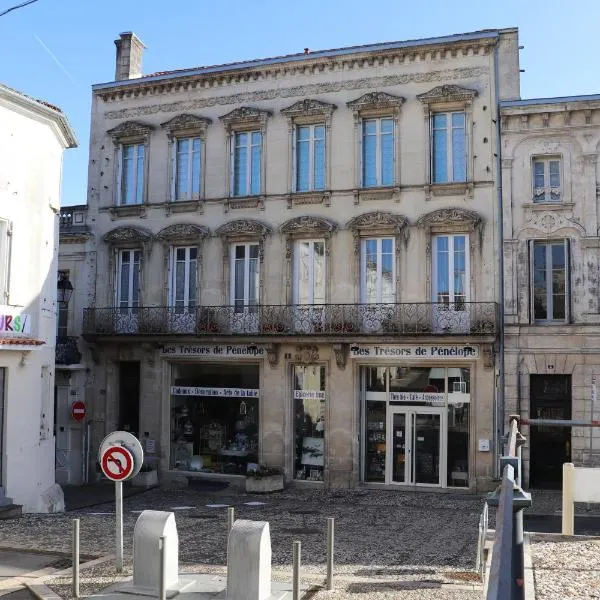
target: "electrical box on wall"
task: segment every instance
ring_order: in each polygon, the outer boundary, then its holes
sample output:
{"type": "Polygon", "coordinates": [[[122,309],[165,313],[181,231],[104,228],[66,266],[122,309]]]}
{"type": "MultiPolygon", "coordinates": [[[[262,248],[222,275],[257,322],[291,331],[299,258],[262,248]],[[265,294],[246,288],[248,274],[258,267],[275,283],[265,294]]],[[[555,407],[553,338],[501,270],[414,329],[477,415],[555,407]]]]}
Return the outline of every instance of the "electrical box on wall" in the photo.
{"type": "Polygon", "coordinates": [[[488,439],[479,439],[478,442],[478,448],[480,452],[489,452],[490,450],[490,440],[488,439]]]}

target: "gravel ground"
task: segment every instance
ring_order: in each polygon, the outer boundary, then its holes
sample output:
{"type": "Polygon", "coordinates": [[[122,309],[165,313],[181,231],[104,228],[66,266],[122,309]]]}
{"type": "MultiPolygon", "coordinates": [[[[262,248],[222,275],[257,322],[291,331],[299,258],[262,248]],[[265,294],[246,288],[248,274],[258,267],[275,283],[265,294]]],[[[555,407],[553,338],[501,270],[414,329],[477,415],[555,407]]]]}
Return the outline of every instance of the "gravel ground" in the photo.
{"type": "Polygon", "coordinates": [[[559,600],[563,599],[580,600],[600,599],[600,539],[580,536],[566,537],[545,534],[530,534],[530,547],[534,572],[536,600],[559,600]]]}
{"type": "MultiPolygon", "coordinates": [[[[130,570],[133,527],[140,511],[147,508],[175,511],[178,528],[181,570],[223,573],[226,562],[226,507],[207,507],[215,504],[235,506],[236,518],[270,521],[273,561],[273,579],[283,581],[291,581],[292,541],[302,541],[302,574],[304,581],[315,586],[322,585],[325,574],[326,546],[326,517],[336,517],[335,557],[336,589],[330,592],[315,587],[316,596],[334,600],[360,596],[374,600],[389,598],[457,600],[480,598],[482,593],[473,572],[476,552],[477,528],[482,502],[481,497],[458,494],[406,493],[392,491],[356,490],[340,492],[295,489],[263,496],[242,494],[228,489],[218,492],[203,492],[191,490],[165,491],[156,489],[124,500],[124,531],[126,564],[130,570]]],[[[81,519],[81,554],[100,556],[114,552],[114,505],[108,504],[62,515],[27,515],[20,519],[3,522],[0,532],[0,546],[70,552],[71,520],[76,517],[81,519]]],[[[115,580],[112,562],[106,562],[82,571],[82,592],[86,595],[98,591],[115,580]]],[[[61,597],[70,598],[70,577],[47,582],[61,597]]]]}

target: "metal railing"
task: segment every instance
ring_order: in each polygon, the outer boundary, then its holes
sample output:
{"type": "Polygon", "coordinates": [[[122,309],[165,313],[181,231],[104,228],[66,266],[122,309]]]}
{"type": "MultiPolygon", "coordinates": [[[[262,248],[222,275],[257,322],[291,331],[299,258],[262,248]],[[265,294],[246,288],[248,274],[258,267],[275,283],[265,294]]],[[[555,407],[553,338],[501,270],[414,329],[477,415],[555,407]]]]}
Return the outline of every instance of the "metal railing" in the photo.
{"type": "Polygon", "coordinates": [[[521,489],[521,446],[526,441],[519,431],[519,416],[511,416],[506,443],[506,454],[500,458],[501,472],[501,484],[495,491],[488,494],[487,504],[497,507],[495,538],[492,553],[492,559],[488,583],[487,600],[523,600],[524,596],[523,526],[523,509],[531,506],[531,495],[521,489]]]}
{"type": "Polygon", "coordinates": [[[168,307],[92,308],[84,310],[83,333],[88,336],[109,335],[161,335],[225,336],[246,335],[287,336],[324,335],[334,336],[381,335],[402,336],[459,335],[494,336],[498,330],[497,304],[493,302],[462,302],[456,303],[338,304],[227,306],[204,306],[189,308],[168,307]]]}
{"type": "Polygon", "coordinates": [[[68,337],[64,338],[56,338],[55,355],[55,363],[60,365],[79,364],[81,361],[82,355],[77,346],[77,337],[68,337]]]}

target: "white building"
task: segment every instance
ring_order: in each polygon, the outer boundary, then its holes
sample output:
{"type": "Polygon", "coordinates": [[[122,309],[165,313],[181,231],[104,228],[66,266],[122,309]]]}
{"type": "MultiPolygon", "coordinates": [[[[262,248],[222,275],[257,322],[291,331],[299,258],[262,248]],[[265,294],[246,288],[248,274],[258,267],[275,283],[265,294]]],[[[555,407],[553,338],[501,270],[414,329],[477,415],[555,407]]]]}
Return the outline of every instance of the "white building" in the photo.
{"type": "Polygon", "coordinates": [[[77,146],[75,136],[64,114],[57,108],[0,84],[0,505],[12,502],[22,506],[25,512],[50,512],[62,510],[64,506],[62,491],[55,483],[54,468],[54,363],[55,359],[58,220],[63,149],[77,146]]]}

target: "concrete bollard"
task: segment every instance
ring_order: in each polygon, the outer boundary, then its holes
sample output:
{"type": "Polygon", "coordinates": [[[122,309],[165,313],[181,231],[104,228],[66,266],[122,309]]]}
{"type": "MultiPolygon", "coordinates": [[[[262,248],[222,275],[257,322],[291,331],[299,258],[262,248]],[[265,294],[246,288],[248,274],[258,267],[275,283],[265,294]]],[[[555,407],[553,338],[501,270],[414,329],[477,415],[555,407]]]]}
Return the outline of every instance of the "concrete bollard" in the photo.
{"type": "Polygon", "coordinates": [[[266,600],[271,594],[271,547],[269,523],[265,522],[245,520],[236,520],[229,535],[227,554],[227,589],[226,596],[227,600],[266,600]]]}
{"type": "Polygon", "coordinates": [[[575,469],[573,463],[563,463],[563,478],[562,501],[562,535],[574,535],[574,519],[575,469]]]}
{"type": "Polygon", "coordinates": [[[334,554],[334,526],[335,518],[327,518],[327,565],[326,588],[328,590],[333,590],[333,576],[334,554]]]}
{"type": "Polygon", "coordinates": [[[292,600],[299,600],[300,594],[300,574],[301,552],[301,541],[293,541],[293,569],[292,592],[292,600]]]}
{"type": "Polygon", "coordinates": [[[160,592],[162,575],[164,589],[176,588],[179,582],[178,567],[178,537],[174,513],[161,511],[145,510],[140,515],[136,522],[134,530],[133,588],[145,591],[160,592]],[[164,556],[164,565],[161,561],[161,551],[164,556]],[[163,540],[162,551],[160,542],[161,538],[163,540]],[[156,567],[163,564],[162,569],[156,567]]]}
{"type": "Polygon", "coordinates": [[[227,519],[228,531],[227,529],[228,534],[228,536],[232,529],[235,521],[235,510],[233,507],[229,507],[227,511],[227,519]]]}
{"type": "Polygon", "coordinates": [[[80,519],[73,519],[72,542],[72,595],[76,598],[80,598],[80,591],[79,587],[80,581],[80,569],[79,565],[80,559],[80,519]]]}

